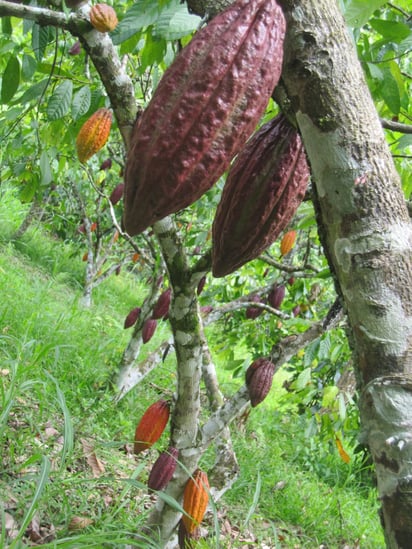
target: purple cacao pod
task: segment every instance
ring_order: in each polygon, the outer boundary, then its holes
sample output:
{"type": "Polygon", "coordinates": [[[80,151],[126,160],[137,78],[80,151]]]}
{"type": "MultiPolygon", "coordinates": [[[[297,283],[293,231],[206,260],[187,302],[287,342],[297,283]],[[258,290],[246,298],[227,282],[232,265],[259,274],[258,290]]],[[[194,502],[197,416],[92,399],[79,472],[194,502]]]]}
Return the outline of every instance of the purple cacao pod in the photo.
{"type": "Polygon", "coordinates": [[[268,296],[268,302],[270,306],[276,309],[280,309],[280,305],[281,305],[284,299],[285,295],[285,287],[283,284],[278,286],[275,285],[270,292],[268,296]]]}
{"type": "Polygon", "coordinates": [[[109,198],[109,199],[113,206],[117,204],[121,199],[123,195],[124,191],[124,183],[119,183],[113,190],[109,198]]]}
{"type": "Polygon", "coordinates": [[[152,337],[156,329],[157,325],[157,320],[153,319],[154,318],[150,318],[145,321],[145,322],[142,329],[142,339],[143,343],[147,343],[152,337]]]}
{"type": "Polygon", "coordinates": [[[153,465],[148,480],[148,487],[152,490],[163,490],[167,485],[171,479],[176,468],[178,455],[178,450],[173,447],[169,447],[168,450],[161,453],[153,465]]]}
{"type": "Polygon", "coordinates": [[[141,312],[141,308],[139,307],[134,307],[128,314],[125,319],[124,324],[124,329],[126,329],[134,325],[139,317],[141,312]]]}
{"type": "Polygon", "coordinates": [[[213,240],[212,251],[212,271],[214,276],[221,277],[234,271],[247,262],[259,256],[277,237],[288,224],[304,197],[309,177],[309,169],[300,136],[283,115],[279,115],[264,125],[249,141],[236,158],[229,172],[215,216],[212,229],[213,240]]]}
{"type": "MultiPolygon", "coordinates": [[[[255,319],[260,316],[263,312],[264,311],[262,308],[250,306],[246,309],[246,318],[249,319],[255,319]]],[[[251,301],[258,302],[260,302],[260,298],[256,295],[251,297],[251,301]]]]}
{"type": "Polygon", "coordinates": [[[140,233],[155,222],[190,205],[206,192],[227,169],[232,159],[243,146],[255,128],[280,77],[283,58],[283,44],[285,33],[285,18],[276,0],[237,0],[195,34],[164,74],[148,106],[134,126],[125,167],[125,191],[123,225],[131,236],[140,233]]]}
{"type": "Polygon", "coordinates": [[[155,306],[154,307],[152,315],[152,319],[160,319],[168,315],[171,299],[171,288],[166,289],[159,297],[155,306]]]}
{"type": "Polygon", "coordinates": [[[250,365],[246,371],[245,378],[246,386],[247,386],[252,407],[256,406],[264,400],[269,392],[272,385],[273,376],[275,371],[275,365],[269,360],[265,358],[258,358],[250,365]]]}

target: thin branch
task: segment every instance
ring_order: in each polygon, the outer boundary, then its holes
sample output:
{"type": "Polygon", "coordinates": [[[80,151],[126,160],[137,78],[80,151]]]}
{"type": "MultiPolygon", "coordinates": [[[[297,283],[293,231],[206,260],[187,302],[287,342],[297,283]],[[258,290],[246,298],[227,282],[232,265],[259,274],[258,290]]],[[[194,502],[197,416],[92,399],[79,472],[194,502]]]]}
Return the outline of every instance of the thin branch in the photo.
{"type": "Polygon", "coordinates": [[[412,125],[406,124],[401,123],[386,119],[380,117],[380,121],[383,128],[387,129],[401,133],[408,134],[412,134],[412,125]]]}

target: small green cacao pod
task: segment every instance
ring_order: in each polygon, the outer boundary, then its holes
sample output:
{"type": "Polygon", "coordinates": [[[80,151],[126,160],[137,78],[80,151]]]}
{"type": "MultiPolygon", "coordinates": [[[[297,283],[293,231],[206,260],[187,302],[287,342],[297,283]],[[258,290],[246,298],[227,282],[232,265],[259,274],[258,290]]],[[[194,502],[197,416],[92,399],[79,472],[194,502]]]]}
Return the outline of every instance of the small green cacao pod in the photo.
{"type": "Polygon", "coordinates": [[[148,488],[152,490],[163,490],[167,485],[171,479],[175,471],[177,463],[178,453],[177,449],[173,447],[169,447],[167,451],[163,451],[159,456],[153,465],[148,480],[148,488]]]}
{"type": "Polygon", "coordinates": [[[237,0],[195,34],[164,74],[149,104],[134,126],[125,169],[125,191],[123,225],[131,236],[140,233],[155,222],[190,205],[206,192],[227,169],[232,159],[243,146],[254,130],[280,77],[283,57],[283,45],[286,25],[283,13],[276,0],[237,0]]]}
{"type": "Polygon", "coordinates": [[[229,172],[215,216],[212,229],[212,272],[215,277],[225,276],[261,254],[277,237],[288,224],[295,213],[305,194],[309,178],[309,169],[301,139],[297,131],[291,126],[283,115],[279,115],[264,125],[249,141],[237,157],[229,172]]]}
{"type": "Polygon", "coordinates": [[[275,372],[275,365],[269,360],[265,358],[258,358],[250,365],[246,371],[245,378],[246,387],[247,386],[252,407],[256,406],[264,400],[269,392],[272,385],[273,376],[275,372]]]}

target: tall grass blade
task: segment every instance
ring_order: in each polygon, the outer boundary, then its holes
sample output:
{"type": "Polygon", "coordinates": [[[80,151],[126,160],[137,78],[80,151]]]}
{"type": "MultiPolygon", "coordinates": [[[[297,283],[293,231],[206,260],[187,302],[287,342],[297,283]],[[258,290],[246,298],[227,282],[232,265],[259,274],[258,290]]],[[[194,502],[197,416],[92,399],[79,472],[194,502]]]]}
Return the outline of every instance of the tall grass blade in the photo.
{"type": "Polygon", "coordinates": [[[47,371],[45,373],[48,378],[54,383],[56,390],[56,399],[58,402],[62,411],[64,419],[64,433],[63,440],[62,457],[61,461],[60,470],[64,470],[66,459],[71,455],[73,451],[74,441],[74,436],[73,425],[70,412],[67,406],[65,398],[63,393],[61,390],[57,380],[47,371]]]}
{"type": "Polygon", "coordinates": [[[9,546],[9,549],[18,549],[20,542],[21,538],[23,537],[28,526],[33,517],[39,503],[39,501],[48,481],[49,477],[50,467],[50,462],[47,456],[42,456],[42,459],[40,473],[38,481],[34,495],[32,501],[20,527],[19,531],[16,537],[9,546]]]}
{"type": "Polygon", "coordinates": [[[260,471],[257,472],[257,477],[256,486],[252,503],[248,511],[248,513],[244,522],[243,527],[246,528],[251,518],[257,507],[261,491],[261,486],[262,484],[260,471]]]}

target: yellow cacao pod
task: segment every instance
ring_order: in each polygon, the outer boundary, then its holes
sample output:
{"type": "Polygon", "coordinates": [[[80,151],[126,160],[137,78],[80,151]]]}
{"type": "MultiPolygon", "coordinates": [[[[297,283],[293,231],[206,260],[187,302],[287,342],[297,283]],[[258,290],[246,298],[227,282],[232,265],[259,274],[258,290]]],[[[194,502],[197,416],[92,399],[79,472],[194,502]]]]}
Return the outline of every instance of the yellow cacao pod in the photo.
{"type": "Polygon", "coordinates": [[[106,108],[100,108],[84,123],[79,132],[76,139],[76,144],[77,154],[80,162],[85,162],[96,153],[104,146],[108,139],[110,132],[112,120],[112,115],[110,110],[106,108]]]}
{"type": "Polygon", "coordinates": [[[93,27],[100,32],[109,32],[115,29],[118,23],[117,15],[114,9],[110,6],[102,3],[103,4],[97,4],[91,7],[90,14],[90,21],[93,27]]]}

